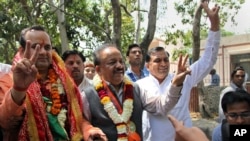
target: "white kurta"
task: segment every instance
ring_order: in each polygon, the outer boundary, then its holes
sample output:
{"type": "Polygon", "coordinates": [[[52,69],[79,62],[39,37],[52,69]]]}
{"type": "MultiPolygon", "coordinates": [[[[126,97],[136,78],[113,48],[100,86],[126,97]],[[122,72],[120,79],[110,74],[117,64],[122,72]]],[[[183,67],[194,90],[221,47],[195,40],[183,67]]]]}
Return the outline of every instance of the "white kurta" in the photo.
{"type": "Polygon", "coordinates": [[[87,88],[93,86],[92,81],[90,80],[85,76],[84,76],[82,81],[79,85],[78,88],[80,92],[80,93],[84,92],[87,88]]]}
{"type": "MultiPolygon", "coordinates": [[[[171,110],[169,114],[173,115],[175,117],[179,120],[184,122],[185,126],[189,127],[193,125],[190,117],[189,108],[190,94],[192,87],[202,80],[210,71],[213,67],[216,61],[219,47],[220,39],[220,33],[218,30],[217,32],[209,31],[207,42],[204,53],[200,59],[190,66],[191,71],[191,75],[187,76],[183,84],[182,95],[179,100],[175,107],[171,110]]],[[[170,122],[166,116],[156,116],[152,114],[144,112],[143,117],[143,141],[174,141],[175,134],[175,130],[170,122]]],[[[169,87],[171,81],[174,75],[170,73],[161,84],[150,74],[148,77],[141,79],[136,82],[141,87],[147,90],[151,93],[156,93],[154,94],[160,95],[164,93],[169,87]]]]}

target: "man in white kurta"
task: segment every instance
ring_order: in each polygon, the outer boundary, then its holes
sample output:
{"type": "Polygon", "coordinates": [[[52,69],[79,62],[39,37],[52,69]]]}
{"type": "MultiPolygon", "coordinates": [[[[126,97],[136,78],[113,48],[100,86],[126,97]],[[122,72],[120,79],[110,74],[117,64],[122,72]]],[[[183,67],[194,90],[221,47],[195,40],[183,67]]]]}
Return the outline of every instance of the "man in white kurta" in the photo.
{"type": "MultiPolygon", "coordinates": [[[[189,127],[193,125],[190,117],[189,108],[189,102],[191,89],[207,75],[213,67],[216,61],[219,47],[220,40],[219,23],[219,19],[218,15],[219,7],[215,7],[215,11],[211,11],[208,7],[208,3],[203,1],[202,5],[207,13],[211,23],[211,27],[208,36],[207,42],[204,53],[200,59],[190,66],[191,71],[191,75],[186,76],[185,80],[183,84],[182,95],[179,100],[176,106],[168,113],[176,117],[179,121],[183,121],[185,126],[189,127]]],[[[156,95],[160,95],[164,93],[168,88],[170,84],[174,74],[169,74],[169,63],[168,56],[162,57],[164,55],[156,52],[149,55],[151,60],[148,60],[146,67],[150,68],[150,61],[151,61],[151,65],[156,65],[158,62],[158,66],[155,68],[148,69],[150,73],[148,77],[142,79],[137,81],[140,87],[144,88],[151,93],[155,93],[156,95]],[[159,80],[162,74],[160,73],[164,72],[164,68],[168,69],[165,74],[165,78],[159,80]],[[158,70],[159,75],[157,77],[156,74],[158,70]],[[152,60],[152,56],[154,60],[152,60]]],[[[168,116],[157,116],[147,112],[144,112],[143,117],[143,141],[174,141],[175,137],[175,130],[167,117],[168,116]]]]}

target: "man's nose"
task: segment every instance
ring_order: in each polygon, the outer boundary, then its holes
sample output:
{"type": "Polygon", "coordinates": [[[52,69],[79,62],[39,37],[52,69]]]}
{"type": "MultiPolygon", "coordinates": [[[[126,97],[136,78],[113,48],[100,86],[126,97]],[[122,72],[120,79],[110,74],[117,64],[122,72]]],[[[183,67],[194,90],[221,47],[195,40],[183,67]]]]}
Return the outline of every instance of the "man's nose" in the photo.
{"type": "Polygon", "coordinates": [[[46,51],[44,47],[41,47],[39,53],[46,53],[46,51]]]}
{"type": "Polygon", "coordinates": [[[78,67],[79,65],[77,63],[73,63],[73,67],[78,67]]]}
{"type": "Polygon", "coordinates": [[[124,63],[122,62],[117,62],[116,65],[116,67],[120,68],[124,67],[124,63]]]}
{"type": "Polygon", "coordinates": [[[236,119],[236,123],[238,124],[242,124],[244,121],[244,119],[240,116],[239,115],[236,119]]]}
{"type": "Polygon", "coordinates": [[[164,65],[164,66],[168,63],[166,61],[162,59],[160,63],[160,65],[164,65]]]}

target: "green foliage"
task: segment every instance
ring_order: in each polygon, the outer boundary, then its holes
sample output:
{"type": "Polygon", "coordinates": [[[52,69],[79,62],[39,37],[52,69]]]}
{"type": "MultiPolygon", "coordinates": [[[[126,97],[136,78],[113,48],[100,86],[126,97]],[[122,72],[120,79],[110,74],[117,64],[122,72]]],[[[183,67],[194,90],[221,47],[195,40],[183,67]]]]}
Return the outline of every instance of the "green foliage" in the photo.
{"type": "Polygon", "coordinates": [[[66,22],[67,36],[68,38],[72,47],[72,48],[76,49],[83,48],[83,53],[84,51],[85,56],[91,56],[89,55],[93,52],[89,52],[97,45],[95,42],[99,42],[104,41],[104,40],[106,36],[104,32],[100,28],[104,27],[104,24],[103,15],[101,14],[100,3],[96,3],[78,0],[67,4],[66,10],[65,12],[66,18],[67,24],[66,22]],[[80,46],[82,45],[81,41],[85,43],[84,46],[80,46]]]}
{"type": "Polygon", "coordinates": [[[15,1],[1,1],[0,8],[0,26],[1,30],[0,35],[0,51],[1,49],[0,56],[0,62],[11,63],[12,57],[17,50],[17,48],[16,47],[20,31],[24,27],[27,22],[23,22],[23,20],[26,20],[27,21],[26,17],[21,16],[25,13],[21,10],[20,6],[15,5],[15,1]]]}
{"type": "MultiPolygon", "coordinates": [[[[26,1],[24,0],[20,1],[14,0],[0,0],[0,26],[1,30],[0,35],[0,62],[11,63],[13,57],[16,52],[19,45],[18,42],[20,33],[23,28],[37,24],[44,26],[51,38],[53,46],[58,48],[61,52],[61,41],[59,33],[60,33],[58,26],[58,19],[55,11],[51,11],[52,5],[49,4],[49,1],[39,0],[26,1]]],[[[85,0],[65,0],[64,6],[65,8],[64,12],[65,16],[65,25],[70,48],[79,50],[83,52],[86,57],[91,57],[93,50],[103,42],[110,42],[113,32],[112,24],[113,26],[112,8],[109,0],[104,0],[100,1],[96,0],[91,1],[85,0]]],[[[136,3],[138,0],[122,0],[119,2],[127,8],[122,10],[122,27],[121,48],[122,52],[126,51],[128,45],[134,42],[135,34],[135,25],[132,17],[128,13],[138,10],[136,3]]],[[[56,3],[54,8],[59,8],[59,1],[52,1],[56,3]]]]}
{"type": "Polygon", "coordinates": [[[179,58],[180,55],[183,55],[184,56],[188,54],[190,59],[191,58],[193,58],[189,55],[191,55],[190,50],[190,48],[187,48],[183,47],[178,49],[175,48],[172,53],[172,60],[175,61],[179,58]]]}
{"type": "MultiPolygon", "coordinates": [[[[121,48],[122,54],[125,55],[127,50],[128,45],[134,43],[135,35],[135,29],[134,22],[132,18],[133,17],[128,16],[124,14],[123,15],[125,16],[122,16],[122,35],[121,39],[122,37],[121,48]]],[[[123,57],[125,57],[124,55],[123,57]]]]}
{"type": "Polygon", "coordinates": [[[192,57],[191,51],[192,47],[192,33],[193,32],[189,31],[185,33],[183,32],[176,33],[173,37],[173,35],[171,35],[175,42],[170,42],[175,45],[182,43],[182,46],[178,48],[175,48],[172,53],[172,60],[175,61],[177,60],[180,54],[184,55],[188,54],[190,58],[191,57],[192,57]],[[180,35],[182,36],[179,36],[180,35]]]}
{"type": "Polygon", "coordinates": [[[221,32],[221,36],[224,37],[236,35],[234,33],[227,31],[224,29],[222,29],[221,32]]]}
{"type": "MultiPolygon", "coordinates": [[[[38,24],[42,25],[46,28],[48,32],[51,37],[53,46],[59,47],[59,51],[60,49],[61,43],[59,35],[58,26],[57,28],[58,23],[57,18],[55,11],[51,11],[51,5],[48,3],[41,0],[25,1],[8,0],[8,2],[1,0],[0,9],[0,27],[2,31],[0,34],[1,43],[0,41],[0,49],[2,50],[5,48],[7,48],[6,52],[0,52],[0,61],[3,62],[11,63],[11,60],[14,54],[17,50],[18,45],[17,42],[19,38],[19,35],[22,29],[32,25],[38,24]]],[[[100,12],[98,3],[96,4],[87,4],[85,0],[78,0],[74,1],[66,1],[65,6],[66,24],[67,34],[71,48],[79,48],[81,42],[88,42],[92,41],[91,38],[95,38],[98,40],[92,40],[98,42],[104,39],[105,36],[100,29],[96,28],[96,26],[103,27],[103,21],[100,12]],[[80,30],[84,28],[86,30],[80,30]]]]}

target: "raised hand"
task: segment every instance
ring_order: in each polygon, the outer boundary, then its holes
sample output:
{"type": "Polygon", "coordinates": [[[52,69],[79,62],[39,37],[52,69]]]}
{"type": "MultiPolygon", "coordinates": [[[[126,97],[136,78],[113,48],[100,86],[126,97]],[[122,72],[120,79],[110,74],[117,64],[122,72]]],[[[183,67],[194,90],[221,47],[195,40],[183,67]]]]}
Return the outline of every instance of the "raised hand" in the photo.
{"type": "Polygon", "coordinates": [[[31,52],[31,45],[30,41],[27,41],[26,45],[22,59],[17,62],[16,65],[12,68],[13,74],[13,87],[12,96],[15,102],[19,104],[21,104],[21,99],[22,101],[25,96],[25,94],[22,94],[27,90],[29,86],[36,78],[37,73],[38,71],[36,67],[35,66],[36,60],[37,60],[40,49],[40,45],[38,44],[36,45],[35,50],[32,55],[31,52]]]}
{"type": "Polygon", "coordinates": [[[201,5],[204,9],[207,14],[208,17],[211,23],[211,30],[214,31],[218,31],[219,29],[220,24],[219,13],[218,15],[220,8],[218,5],[215,5],[211,10],[208,6],[209,2],[209,0],[204,0],[201,4],[201,5]]]}
{"type": "Polygon", "coordinates": [[[184,56],[180,55],[178,63],[178,66],[176,74],[172,81],[172,84],[178,86],[182,85],[184,80],[185,80],[185,78],[187,74],[191,74],[191,70],[186,66],[187,58],[188,60],[188,55],[186,55],[183,61],[183,57],[184,56]]]}
{"type": "Polygon", "coordinates": [[[38,55],[40,49],[40,45],[38,43],[36,46],[34,54],[31,54],[31,45],[30,41],[27,41],[27,42],[23,56],[23,58],[14,66],[13,71],[13,80],[14,88],[16,88],[22,90],[27,90],[27,89],[32,82],[36,79],[37,72],[38,72],[35,66],[35,65],[38,55]]]}

